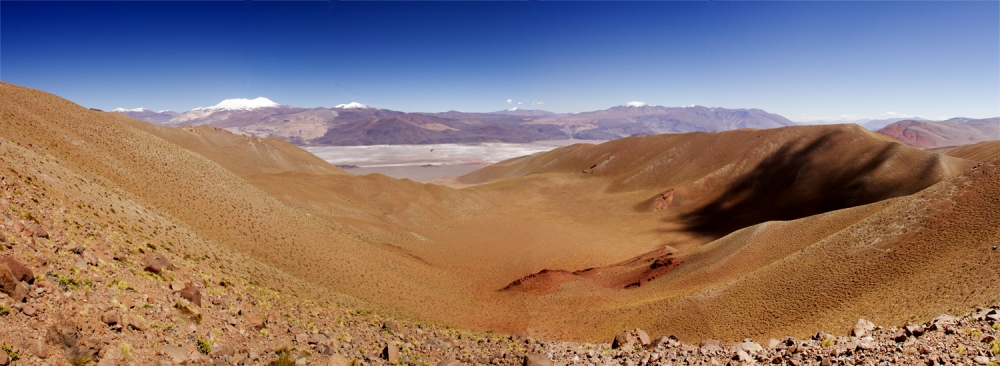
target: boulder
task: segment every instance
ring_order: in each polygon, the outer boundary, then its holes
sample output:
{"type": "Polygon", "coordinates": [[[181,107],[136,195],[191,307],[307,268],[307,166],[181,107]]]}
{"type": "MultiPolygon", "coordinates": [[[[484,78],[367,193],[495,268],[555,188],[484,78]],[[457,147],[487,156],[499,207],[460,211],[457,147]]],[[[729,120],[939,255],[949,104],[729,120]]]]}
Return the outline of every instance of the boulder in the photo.
{"type": "Polygon", "coordinates": [[[957,324],[957,319],[953,316],[946,314],[942,314],[935,318],[931,322],[931,330],[942,330],[947,327],[953,326],[957,324]]]}
{"type": "Polygon", "coordinates": [[[524,357],[523,366],[553,366],[553,362],[544,354],[531,354],[524,357]]]}
{"type": "Polygon", "coordinates": [[[120,324],[120,317],[117,311],[111,310],[102,314],[101,321],[110,326],[111,325],[120,324]]]}
{"type": "Polygon", "coordinates": [[[93,266],[97,266],[99,264],[99,260],[93,250],[87,249],[82,252],[81,256],[84,261],[89,265],[93,266]]]}
{"type": "Polygon", "coordinates": [[[26,341],[28,350],[35,356],[42,359],[45,359],[49,357],[49,351],[47,346],[45,342],[40,339],[31,339],[26,341]]]}
{"type": "Polygon", "coordinates": [[[13,297],[15,290],[20,282],[15,276],[7,264],[0,262],[0,291],[13,297]]]}
{"type": "Polygon", "coordinates": [[[893,335],[893,340],[897,342],[904,342],[907,338],[908,337],[907,332],[903,329],[898,329],[893,335]]]}
{"type": "Polygon", "coordinates": [[[766,346],[767,349],[775,349],[782,345],[782,342],[776,339],[772,338],[767,341],[766,346]]]}
{"type": "Polygon", "coordinates": [[[394,322],[392,321],[385,321],[382,328],[388,330],[394,334],[398,334],[400,330],[399,326],[394,322]]]}
{"type": "Polygon", "coordinates": [[[59,322],[49,327],[46,334],[46,342],[49,344],[56,345],[66,349],[76,349],[81,339],[77,324],[73,321],[69,319],[64,319],[59,322]]]}
{"type": "Polygon", "coordinates": [[[328,339],[325,335],[321,334],[314,334],[309,338],[308,343],[311,344],[326,344],[328,343],[328,339]]]}
{"type": "Polygon", "coordinates": [[[180,291],[180,296],[183,298],[200,307],[202,303],[200,290],[194,285],[188,282],[185,287],[180,291]]]}
{"type": "Polygon", "coordinates": [[[461,366],[464,364],[454,359],[444,359],[437,364],[437,366],[461,366]]]}
{"type": "Polygon", "coordinates": [[[651,340],[648,334],[644,331],[638,328],[634,329],[634,333],[638,339],[638,340],[643,346],[647,346],[651,344],[651,340]]]}
{"type": "Polygon", "coordinates": [[[720,341],[712,339],[708,339],[700,342],[699,346],[702,353],[719,352],[723,351],[722,343],[720,341]]]}
{"type": "Polygon", "coordinates": [[[304,333],[299,333],[294,336],[295,342],[301,345],[304,345],[308,343],[309,339],[310,338],[308,334],[304,333]]]}
{"type": "Polygon", "coordinates": [[[903,328],[907,334],[907,335],[917,337],[921,336],[924,333],[925,329],[923,326],[917,325],[908,325],[903,328]]]}
{"type": "Polygon", "coordinates": [[[763,347],[756,343],[752,342],[744,342],[737,344],[735,348],[738,350],[741,350],[751,354],[762,351],[763,347]]]}
{"type": "Polygon", "coordinates": [[[142,319],[135,315],[130,314],[125,316],[125,320],[123,326],[127,326],[138,331],[143,332],[147,330],[148,326],[146,322],[142,319]]]}
{"type": "Polygon", "coordinates": [[[169,358],[173,363],[178,364],[182,364],[188,360],[189,351],[185,350],[184,348],[172,345],[167,345],[159,352],[169,358]]]}
{"type": "Polygon", "coordinates": [[[225,344],[220,343],[216,343],[212,345],[212,350],[209,355],[212,359],[216,359],[225,356],[234,357],[236,353],[235,349],[225,344]]]}
{"type": "Polygon", "coordinates": [[[631,332],[627,331],[616,335],[612,343],[612,349],[632,349],[635,345],[635,337],[632,336],[631,332]]]}
{"type": "Polygon", "coordinates": [[[864,319],[859,319],[852,329],[851,334],[852,336],[860,338],[865,336],[869,334],[875,327],[874,323],[864,319]]]}
{"type": "Polygon", "coordinates": [[[26,282],[30,284],[34,282],[34,274],[31,269],[30,269],[9,255],[7,256],[0,257],[0,264],[6,264],[11,272],[17,280],[26,282]]]}
{"type": "Polygon", "coordinates": [[[349,366],[349,360],[344,356],[339,354],[335,354],[329,357],[327,362],[327,366],[349,366]]]}
{"type": "Polygon", "coordinates": [[[381,355],[383,359],[387,360],[387,363],[394,364],[400,361],[401,357],[400,352],[395,345],[390,343],[383,350],[381,355]]]}
{"type": "Polygon", "coordinates": [[[143,270],[154,273],[159,274],[164,270],[173,270],[174,268],[171,262],[161,255],[156,253],[147,253],[142,262],[143,270]]]}
{"type": "Polygon", "coordinates": [[[31,230],[31,232],[35,237],[48,238],[49,234],[41,225],[36,222],[29,222],[25,225],[31,230]]]}
{"type": "Polygon", "coordinates": [[[9,365],[10,361],[11,361],[9,356],[8,356],[6,352],[0,352],[0,366],[5,366],[9,365]]]}
{"type": "Polygon", "coordinates": [[[30,304],[28,305],[24,305],[21,311],[25,315],[31,317],[37,315],[37,311],[30,304]]]}
{"type": "Polygon", "coordinates": [[[28,286],[23,283],[25,282],[19,282],[15,287],[14,292],[10,295],[16,302],[20,302],[24,301],[29,291],[28,286]]]}
{"type": "Polygon", "coordinates": [[[752,357],[746,352],[742,350],[737,350],[736,355],[732,358],[735,360],[746,363],[752,361],[752,357]]]}

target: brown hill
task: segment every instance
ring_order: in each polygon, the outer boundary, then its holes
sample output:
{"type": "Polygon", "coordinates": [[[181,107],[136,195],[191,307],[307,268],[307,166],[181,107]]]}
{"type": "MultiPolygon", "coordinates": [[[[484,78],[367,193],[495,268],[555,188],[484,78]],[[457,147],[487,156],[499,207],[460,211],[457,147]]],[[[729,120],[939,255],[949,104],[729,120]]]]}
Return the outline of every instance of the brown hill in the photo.
{"type": "Polygon", "coordinates": [[[975,161],[985,161],[1000,156],[1000,141],[986,141],[973,144],[949,148],[947,152],[943,152],[949,156],[975,161]]]}
{"type": "Polygon", "coordinates": [[[996,261],[979,247],[996,240],[996,162],[970,170],[975,163],[904,146],[854,126],[820,126],[635,137],[597,145],[576,145],[495,165],[462,179],[479,185],[461,190],[374,175],[353,177],[277,140],[249,138],[209,128],[184,129],[146,126],[119,114],[90,111],[49,94],[0,83],[0,137],[34,154],[32,158],[72,173],[53,171],[37,176],[61,181],[46,188],[61,197],[77,197],[74,174],[101,191],[77,199],[124,226],[152,240],[179,243],[186,235],[173,236],[173,225],[190,233],[192,246],[215,246],[245,278],[279,285],[288,277],[302,299],[328,298],[416,319],[455,326],[562,339],[604,340],[624,329],[642,325],[656,335],[675,334],[688,341],[710,336],[731,340],[752,336],[807,335],[819,329],[838,331],[861,316],[892,320],[926,317],[941,309],[962,308],[987,300],[996,290],[996,261]],[[273,272],[242,267],[238,255],[273,272]],[[132,209],[150,213],[146,216],[114,216],[132,209]],[[959,270],[964,263],[976,265],[981,272],[959,270]]]}
{"type": "Polygon", "coordinates": [[[921,148],[964,145],[984,141],[1000,140],[1000,118],[980,119],[966,119],[962,118],[938,122],[910,120],[895,122],[877,131],[879,133],[890,137],[910,146],[921,148]]]}

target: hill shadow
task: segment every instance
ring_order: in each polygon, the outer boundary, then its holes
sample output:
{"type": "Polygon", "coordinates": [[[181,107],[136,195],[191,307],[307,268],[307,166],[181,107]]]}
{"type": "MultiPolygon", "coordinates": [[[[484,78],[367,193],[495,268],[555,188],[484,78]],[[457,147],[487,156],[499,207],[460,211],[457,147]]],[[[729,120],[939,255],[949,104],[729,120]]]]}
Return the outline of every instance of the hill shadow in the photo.
{"type": "MultiPolygon", "coordinates": [[[[838,166],[822,166],[814,160],[821,154],[838,154],[833,145],[836,135],[843,133],[836,130],[806,142],[798,141],[785,144],[762,161],[749,173],[734,179],[717,199],[691,212],[682,214],[678,219],[689,232],[715,238],[719,238],[739,229],[768,221],[779,220],[792,220],[827,212],[866,204],[905,194],[893,184],[869,184],[871,179],[866,176],[883,164],[891,157],[898,144],[887,144],[871,157],[864,160],[838,166]],[[815,174],[824,174],[820,179],[816,179],[815,174]],[[805,186],[817,181],[822,183],[805,186]]],[[[930,174],[937,162],[931,162],[922,168],[921,175],[930,174]]]]}

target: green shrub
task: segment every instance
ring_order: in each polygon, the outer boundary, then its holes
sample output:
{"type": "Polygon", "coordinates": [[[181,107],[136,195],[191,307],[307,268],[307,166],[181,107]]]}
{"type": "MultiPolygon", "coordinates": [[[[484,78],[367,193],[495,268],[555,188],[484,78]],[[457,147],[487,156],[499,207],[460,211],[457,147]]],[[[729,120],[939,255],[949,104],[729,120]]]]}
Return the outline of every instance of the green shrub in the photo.
{"type": "Polygon", "coordinates": [[[278,358],[270,363],[269,362],[269,366],[294,366],[294,362],[291,358],[291,350],[286,347],[282,347],[276,351],[278,358]]]}
{"type": "Polygon", "coordinates": [[[202,353],[207,355],[208,354],[212,351],[212,346],[209,340],[204,339],[199,337],[197,340],[198,346],[198,350],[202,353]]]}
{"type": "Polygon", "coordinates": [[[0,350],[2,350],[7,353],[11,361],[12,362],[16,361],[20,359],[20,354],[9,345],[5,344],[2,345],[0,345],[0,350]]]}

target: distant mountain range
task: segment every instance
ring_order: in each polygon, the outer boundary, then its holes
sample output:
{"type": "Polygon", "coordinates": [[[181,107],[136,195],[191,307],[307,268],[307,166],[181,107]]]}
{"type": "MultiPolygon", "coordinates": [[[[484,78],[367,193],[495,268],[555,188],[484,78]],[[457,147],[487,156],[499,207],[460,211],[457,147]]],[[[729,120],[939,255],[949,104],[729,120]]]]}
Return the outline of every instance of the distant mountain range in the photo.
{"type": "Polygon", "coordinates": [[[281,105],[264,98],[251,99],[229,99],[211,107],[196,108],[188,112],[153,111],[142,108],[113,110],[138,119],[160,125],[208,125],[255,136],[277,136],[302,146],[320,146],[493,142],[524,142],[567,139],[610,140],[630,136],[666,133],[714,132],[745,128],[771,128],[795,125],[791,121],[779,115],[756,109],[709,108],[700,106],[666,107],[633,102],[603,110],[571,114],[558,114],[547,111],[512,109],[488,113],[469,113],[453,111],[438,113],[410,113],[374,108],[355,102],[338,105],[333,108],[304,108],[281,105]]]}
{"type": "Polygon", "coordinates": [[[981,119],[975,119],[959,117],[941,121],[906,120],[895,122],[880,129],[876,132],[911,146],[921,148],[928,148],[965,145],[985,141],[1000,140],[1000,117],[981,119]]]}

